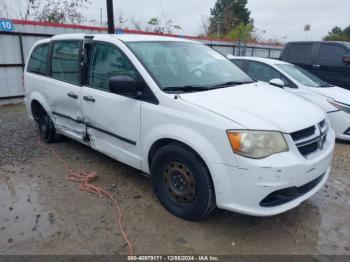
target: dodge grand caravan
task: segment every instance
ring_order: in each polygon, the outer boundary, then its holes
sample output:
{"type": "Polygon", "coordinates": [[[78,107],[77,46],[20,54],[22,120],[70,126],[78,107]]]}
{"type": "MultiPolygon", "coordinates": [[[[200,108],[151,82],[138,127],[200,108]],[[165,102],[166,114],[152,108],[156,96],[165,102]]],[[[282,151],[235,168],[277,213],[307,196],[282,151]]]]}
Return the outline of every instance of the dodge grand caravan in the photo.
{"type": "Polygon", "coordinates": [[[64,135],[91,147],[117,160],[140,170],[150,176],[156,195],[167,210],[177,216],[189,220],[198,220],[213,211],[215,207],[256,216],[268,216],[282,213],[295,207],[318,191],[325,183],[330,173],[335,137],[325,113],[318,107],[296,96],[262,82],[256,82],[223,56],[210,48],[199,43],[182,39],[135,35],[92,35],[75,34],[55,36],[51,39],[38,41],[33,48],[26,64],[25,77],[26,106],[30,117],[38,123],[41,139],[49,143],[55,141],[58,135],[64,135]]]}

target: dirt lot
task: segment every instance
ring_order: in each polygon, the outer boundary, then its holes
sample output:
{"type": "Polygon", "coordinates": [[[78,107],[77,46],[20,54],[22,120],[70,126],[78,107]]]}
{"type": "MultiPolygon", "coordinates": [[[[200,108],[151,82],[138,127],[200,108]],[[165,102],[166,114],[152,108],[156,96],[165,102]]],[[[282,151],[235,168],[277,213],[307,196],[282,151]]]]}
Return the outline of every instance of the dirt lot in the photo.
{"type": "MultiPolygon", "coordinates": [[[[196,223],[186,222],[171,215],[162,208],[153,193],[150,181],[138,172],[69,139],[65,139],[61,142],[51,145],[75,170],[81,168],[98,171],[99,176],[96,183],[111,191],[118,200],[123,213],[125,227],[132,242],[136,254],[301,254],[350,254],[350,144],[337,143],[332,174],[326,186],[318,193],[299,207],[282,215],[268,218],[256,218],[218,210],[206,219],[196,223]]],[[[65,173],[62,164],[56,161],[50,152],[38,143],[36,126],[27,117],[23,104],[14,106],[0,106],[0,254],[127,254],[127,246],[116,223],[116,213],[110,201],[78,190],[78,184],[64,180],[65,173]]]]}

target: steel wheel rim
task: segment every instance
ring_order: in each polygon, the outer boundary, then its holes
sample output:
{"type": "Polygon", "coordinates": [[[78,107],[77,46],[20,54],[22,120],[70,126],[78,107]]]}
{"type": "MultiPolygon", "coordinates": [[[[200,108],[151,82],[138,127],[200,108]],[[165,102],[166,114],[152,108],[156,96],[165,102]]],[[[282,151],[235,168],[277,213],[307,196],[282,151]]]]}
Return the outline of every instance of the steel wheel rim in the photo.
{"type": "Polygon", "coordinates": [[[196,193],[196,184],[195,179],[192,173],[185,164],[178,161],[174,161],[169,163],[164,170],[163,179],[163,184],[169,195],[172,199],[178,203],[182,204],[186,204],[191,202],[195,199],[196,193]]]}

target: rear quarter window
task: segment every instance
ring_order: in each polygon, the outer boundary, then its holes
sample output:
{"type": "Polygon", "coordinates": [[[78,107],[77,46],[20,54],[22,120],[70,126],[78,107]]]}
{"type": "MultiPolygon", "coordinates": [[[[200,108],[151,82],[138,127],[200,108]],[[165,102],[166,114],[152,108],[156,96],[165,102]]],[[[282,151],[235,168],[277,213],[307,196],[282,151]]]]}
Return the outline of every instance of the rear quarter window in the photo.
{"type": "Polygon", "coordinates": [[[294,63],[307,64],[311,64],[312,60],[312,54],[313,44],[293,44],[289,49],[287,56],[287,61],[294,63]]]}
{"type": "Polygon", "coordinates": [[[38,46],[33,50],[28,63],[27,71],[30,72],[45,75],[48,73],[49,62],[48,61],[48,55],[49,45],[47,44],[43,44],[38,46]]]}

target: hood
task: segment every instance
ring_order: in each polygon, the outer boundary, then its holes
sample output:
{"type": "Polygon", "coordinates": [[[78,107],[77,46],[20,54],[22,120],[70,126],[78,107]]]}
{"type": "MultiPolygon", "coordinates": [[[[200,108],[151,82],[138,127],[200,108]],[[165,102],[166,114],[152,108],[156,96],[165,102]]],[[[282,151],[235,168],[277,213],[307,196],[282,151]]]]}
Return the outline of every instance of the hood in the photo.
{"type": "Polygon", "coordinates": [[[328,88],[312,88],[311,90],[315,93],[323,95],[333,99],[337,101],[345,104],[350,105],[350,91],[339,87],[330,87],[328,88]]]}
{"type": "Polygon", "coordinates": [[[325,118],[325,114],[320,108],[305,100],[295,95],[273,86],[260,82],[249,84],[229,87],[222,89],[216,89],[211,91],[181,94],[180,98],[187,102],[218,114],[239,124],[247,129],[262,130],[269,130],[280,131],[285,133],[289,133],[304,129],[320,122],[325,118]]]}

